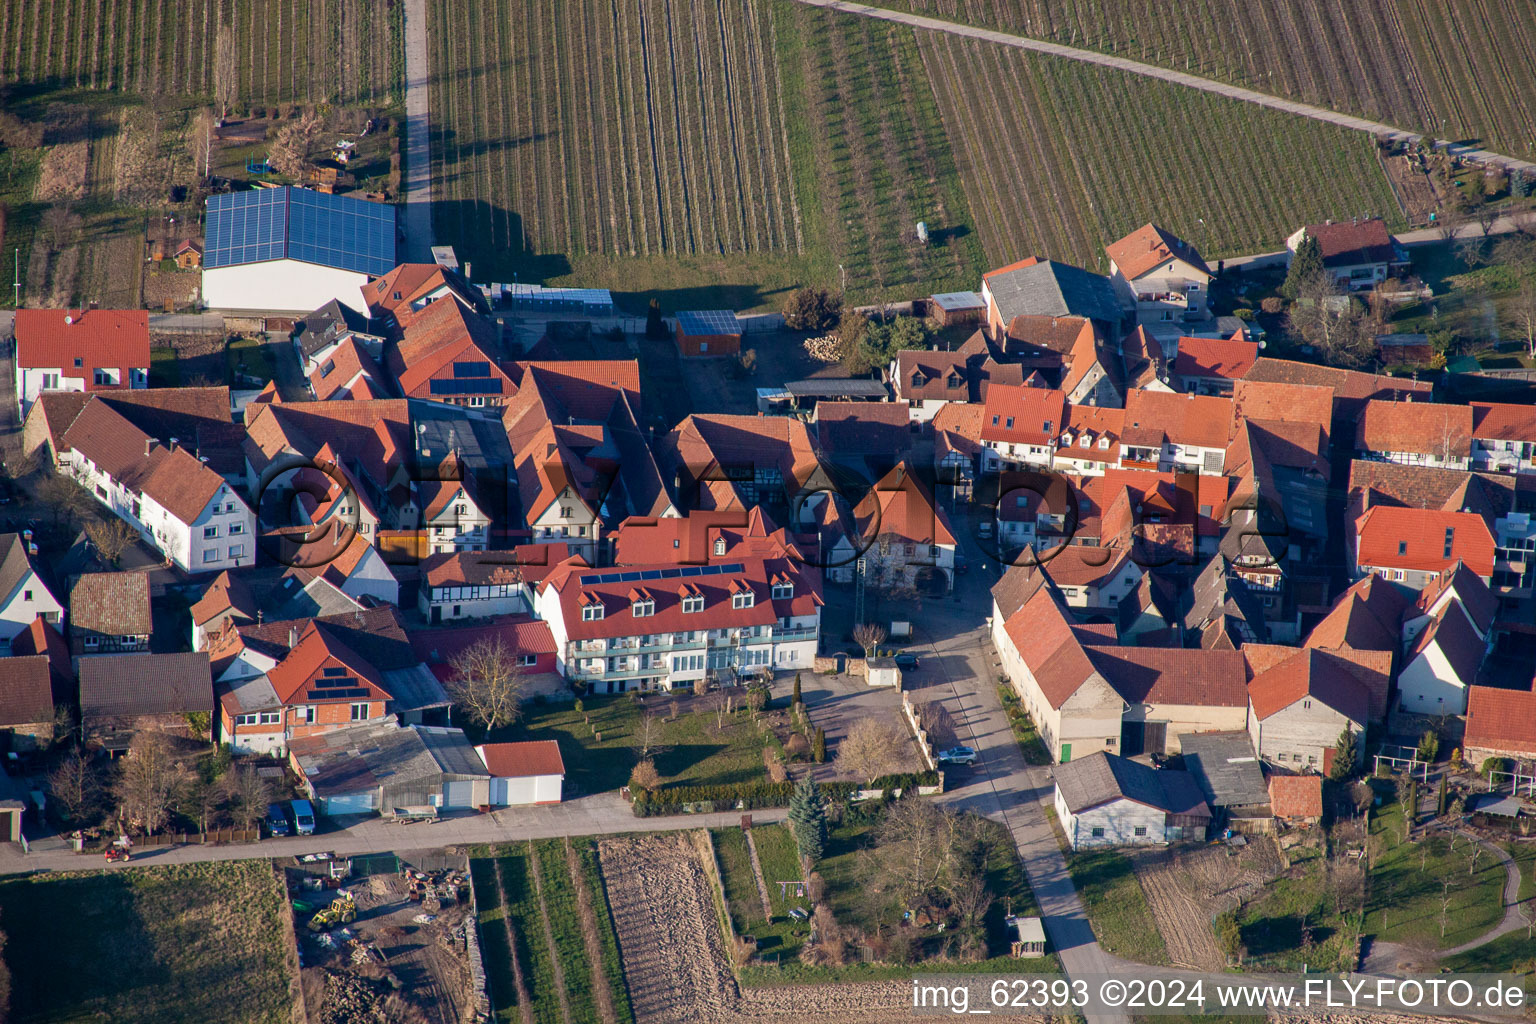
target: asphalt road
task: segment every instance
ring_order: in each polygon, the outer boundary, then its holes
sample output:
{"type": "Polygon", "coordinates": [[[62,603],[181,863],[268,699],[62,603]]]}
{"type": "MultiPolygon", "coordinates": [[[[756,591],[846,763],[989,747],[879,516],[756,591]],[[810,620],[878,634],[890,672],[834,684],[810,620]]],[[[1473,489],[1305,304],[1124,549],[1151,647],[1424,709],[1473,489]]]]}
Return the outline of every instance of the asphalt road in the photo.
{"type": "Polygon", "coordinates": [[[429,64],[425,0],[404,0],[404,22],[406,69],[406,132],[404,193],[405,199],[403,228],[405,235],[405,258],[414,262],[431,262],[431,248],[434,243],[431,208],[431,173],[429,135],[429,86],[431,73],[429,64]]]}

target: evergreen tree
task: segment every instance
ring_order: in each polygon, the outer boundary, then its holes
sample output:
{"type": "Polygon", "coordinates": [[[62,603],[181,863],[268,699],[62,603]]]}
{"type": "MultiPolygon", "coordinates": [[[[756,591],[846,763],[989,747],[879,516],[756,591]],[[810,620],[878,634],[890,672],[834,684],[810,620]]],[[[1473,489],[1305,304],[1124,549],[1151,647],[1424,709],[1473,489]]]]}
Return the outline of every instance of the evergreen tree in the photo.
{"type": "Polygon", "coordinates": [[[824,801],[817,785],[810,774],[806,774],[795,787],[789,804],[788,819],[799,851],[802,857],[814,862],[822,858],[827,838],[827,828],[824,801]]]}
{"type": "Polygon", "coordinates": [[[1437,816],[1445,816],[1448,804],[1448,776],[1442,774],[1440,778],[1437,797],[1437,816]]]}
{"type": "Polygon", "coordinates": [[[1337,741],[1335,758],[1329,774],[1333,780],[1340,781],[1348,778],[1354,773],[1358,756],[1358,737],[1352,730],[1346,727],[1337,741]]]}
{"type": "Polygon", "coordinates": [[[792,705],[802,704],[801,674],[797,670],[794,680],[792,694],[792,705]]]}
{"type": "Polygon", "coordinates": [[[817,727],[814,734],[812,746],[812,753],[815,763],[824,763],[826,759],[826,741],[823,727],[817,727]]]}
{"type": "Polygon", "coordinates": [[[668,333],[666,325],[662,316],[660,304],[658,299],[652,297],[648,307],[645,333],[648,338],[661,338],[666,337],[668,333]]]}
{"type": "Polygon", "coordinates": [[[1304,234],[1295,252],[1292,256],[1286,278],[1281,288],[1281,293],[1288,299],[1295,301],[1306,286],[1324,274],[1323,258],[1319,241],[1309,234],[1304,234]]]}

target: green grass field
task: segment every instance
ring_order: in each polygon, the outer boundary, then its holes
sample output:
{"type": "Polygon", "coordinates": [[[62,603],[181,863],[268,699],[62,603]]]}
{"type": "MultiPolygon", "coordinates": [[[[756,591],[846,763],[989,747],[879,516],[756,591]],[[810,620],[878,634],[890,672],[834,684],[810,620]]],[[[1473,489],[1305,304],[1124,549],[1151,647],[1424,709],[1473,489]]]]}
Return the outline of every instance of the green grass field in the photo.
{"type": "Polygon", "coordinates": [[[293,940],[281,910],[286,896],[269,860],[240,860],[231,862],[28,876],[0,881],[0,917],[6,936],[4,957],[11,976],[11,1021],[34,1022],[111,1021],[115,1024],[134,1024],[170,1021],[226,1021],[236,1024],[299,1024],[303,1018],[293,940]]]}
{"type": "Polygon", "coordinates": [[[1068,853],[1068,867],[1082,900],[1087,917],[1096,937],[1109,953],[1142,963],[1165,966],[1170,963],[1167,950],[1130,861],[1114,849],[1068,853]]]}
{"type": "Polygon", "coordinates": [[[1420,838],[1409,844],[1401,841],[1401,813],[1394,803],[1372,818],[1371,835],[1384,846],[1372,865],[1365,931],[1394,943],[1421,940],[1446,948],[1471,941],[1496,925],[1504,915],[1502,892],[1507,873],[1499,860],[1485,851],[1478,858],[1473,871],[1472,846],[1464,837],[1451,850],[1451,840],[1443,836],[1420,838]],[[1442,935],[1442,910],[1446,925],[1442,935]],[[1441,906],[1448,895],[1449,907],[1441,906]]]}
{"type": "MultiPolygon", "coordinates": [[[[557,740],[567,767],[567,785],[584,794],[609,791],[625,785],[635,764],[639,762],[643,711],[666,706],[653,699],[649,708],[628,697],[588,697],[579,713],[566,703],[530,707],[522,722],[493,736],[495,740],[557,740]]],[[[717,731],[714,712],[685,713],[670,721],[664,713],[653,716],[654,761],[666,784],[713,785],[765,780],[762,749],[773,742],[771,729],[753,722],[748,712],[736,712],[726,717],[724,731],[717,731]]]]}

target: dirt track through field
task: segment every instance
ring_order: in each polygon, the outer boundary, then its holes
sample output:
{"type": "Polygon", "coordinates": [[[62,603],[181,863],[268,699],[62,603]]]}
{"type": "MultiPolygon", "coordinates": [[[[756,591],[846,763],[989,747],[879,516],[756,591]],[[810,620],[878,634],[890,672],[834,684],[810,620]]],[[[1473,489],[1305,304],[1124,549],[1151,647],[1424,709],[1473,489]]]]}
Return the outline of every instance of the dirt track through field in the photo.
{"type": "Polygon", "coordinates": [[[638,1024],[739,1024],[768,1021],[856,1024],[910,1024],[911,983],[907,981],[740,989],[729,967],[711,883],[695,846],[682,834],[599,840],[599,858],[616,927],[625,974],[638,1024]]]}

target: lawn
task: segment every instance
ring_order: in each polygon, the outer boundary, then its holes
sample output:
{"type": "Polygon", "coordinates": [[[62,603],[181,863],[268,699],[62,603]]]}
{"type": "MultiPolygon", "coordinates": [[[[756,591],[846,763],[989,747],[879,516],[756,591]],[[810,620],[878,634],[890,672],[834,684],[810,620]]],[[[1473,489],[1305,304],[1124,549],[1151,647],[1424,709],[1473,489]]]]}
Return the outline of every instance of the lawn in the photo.
{"type": "Polygon", "coordinates": [[[1293,875],[1276,879],[1268,884],[1259,898],[1241,908],[1237,918],[1246,955],[1243,965],[1252,970],[1297,970],[1303,965],[1309,970],[1328,971],[1354,967],[1354,920],[1346,920],[1335,914],[1324,888],[1321,858],[1315,858],[1293,875]],[[1310,931],[1310,939],[1304,938],[1304,928],[1310,931]]]}
{"type": "Polygon", "coordinates": [[[1505,849],[1514,859],[1521,872],[1521,881],[1518,896],[1522,902],[1536,898],[1536,843],[1511,841],[1505,844],[1505,849]]]}
{"type": "Polygon", "coordinates": [[[1439,836],[1421,838],[1408,844],[1401,842],[1401,811],[1392,803],[1371,819],[1372,841],[1382,846],[1371,867],[1370,890],[1365,931],[1381,939],[1396,942],[1429,941],[1442,948],[1459,945],[1483,935],[1503,918],[1502,888],[1507,874],[1500,860],[1485,851],[1477,858],[1475,871],[1471,870],[1473,846],[1465,839],[1458,839],[1452,851],[1450,838],[1439,836]],[[1446,894],[1450,899],[1449,907],[1442,907],[1446,894]],[[1442,912],[1445,924],[1442,935],[1442,912]]]}
{"type": "Polygon", "coordinates": [[[749,851],[743,831],[738,828],[718,828],[710,830],[716,858],[720,866],[726,904],[733,928],[738,935],[748,934],[757,936],[768,922],[764,917],[759,892],[752,871],[749,851]]]}
{"type": "MultiPolygon", "coordinates": [[[[972,961],[931,958],[941,934],[930,928],[915,929],[918,960],[909,966],[854,962],[841,966],[805,964],[796,958],[809,936],[809,924],[787,917],[792,906],[811,908],[811,901],[780,896],[778,881],[799,878],[797,851],[787,825],[759,826],[752,830],[775,916],[764,924],[747,853],[738,829],[712,830],[733,923],[737,921],[736,901],[750,901],[740,919],[759,922],[745,932],[758,940],[759,951],[766,963],[740,969],[742,984],[767,986],[815,982],[880,980],[905,977],[914,972],[944,972],[1055,973],[1060,965],[1054,954],[1039,959],[1015,960],[1008,955],[1010,940],[1004,920],[1010,912],[1025,916],[1039,912],[1008,832],[990,821],[985,827],[985,880],[993,901],[985,919],[990,958],[972,961]]],[[[840,925],[868,935],[906,930],[895,902],[877,895],[871,884],[874,815],[860,812],[831,829],[824,858],[814,867],[827,886],[826,902],[840,925]]]]}
{"type": "MultiPolygon", "coordinates": [[[[1458,247],[1444,242],[1413,247],[1411,272],[1432,289],[1433,297],[1396,308],[1389,329],[1399,333],[1424,333],[1449,332],[1466,351],[1487,347],[1490,340],[1500,335],[1513,342],[1519,338],[1506,320],[1525,283],[1536,281],[1536,263],[1500,262],[1483,266],[1469,266],[1458,247]]],[[[1489,252],[1497,258],[1501,242],[1495,241],[1489,252]]]]}
{"type": "Polygon", "coordinates": [[[1170,963],[1165,945],[1130,861],[1116,850],[1071,852],[1067,858],[1069,870],[1082,899],[1087,917],[1096,936],[1107,952],[1131,960],[1152,965],[1166,965],[1170,963]]]}
{"type": "Polygon", "coordinates": [[[115,1024],[215,1020],[237,1024],[285,1024],[303,1021],[293,940],[282,908],[286,896],[269,860],[241,860],[219,863],[37,875],[0,882],[0,917],[6,936],[4,957],[12,979],[11,1020],[35,1022],[111,1021],[115,1024]]]}
{"type": "MultiPolygon", "coordinates": [[[[627,696],[585,698],[582,712],[564,703],[530,707],[521,723],[492,735],[493,740],[557,740],[566,765],[568,793],[589,794],[610,791],[627,784],[631,770],[640,759],[642,712],[666,707],[666,698],[651,698],[648,705],[627,696]]],[[[721,785],[765,780],[762,748],[774,742],[767,724],[754,722],[749,712],[740,711],[726,717],[724,731],[716,731],[716,713],[700,711],[668,719],[664,712],[654,716],[653,756],[659,772],[667,785],[721,785]]]]}

